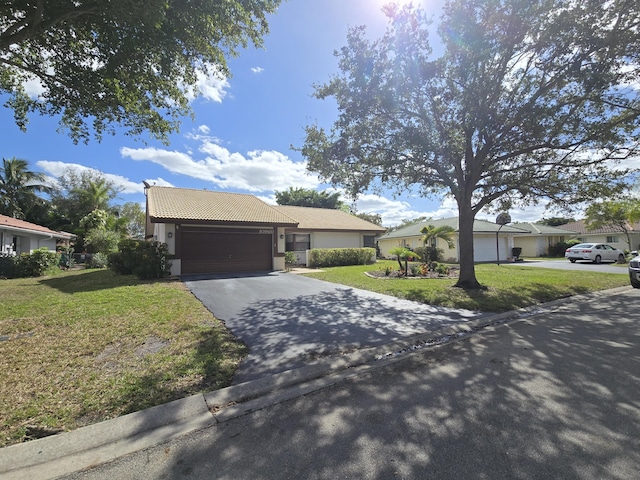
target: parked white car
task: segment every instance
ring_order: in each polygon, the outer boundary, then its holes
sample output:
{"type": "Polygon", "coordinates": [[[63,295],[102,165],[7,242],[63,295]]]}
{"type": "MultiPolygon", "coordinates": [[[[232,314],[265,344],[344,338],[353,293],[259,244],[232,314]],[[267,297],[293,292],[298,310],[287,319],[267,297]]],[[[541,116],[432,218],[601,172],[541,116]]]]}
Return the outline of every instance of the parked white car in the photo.
{"type": "Polygon", "coordinates": [[[604,262],[613,262],[624,263],[625,259],[624,253],[620,250],[606,244],[592,243],[583,243],[573,246],[565,251],[565,257],[573,263],[579,260],[590,261],[597,264],[604,262]]]}
{"type": "Polygon", "coordinates": [[[640,256],[638,256],[638,252],[635,251],[631,254],[636,256],[630,260],[628,269],[630,278],[631,285],[635,288],[640,288],[640,256]]]}

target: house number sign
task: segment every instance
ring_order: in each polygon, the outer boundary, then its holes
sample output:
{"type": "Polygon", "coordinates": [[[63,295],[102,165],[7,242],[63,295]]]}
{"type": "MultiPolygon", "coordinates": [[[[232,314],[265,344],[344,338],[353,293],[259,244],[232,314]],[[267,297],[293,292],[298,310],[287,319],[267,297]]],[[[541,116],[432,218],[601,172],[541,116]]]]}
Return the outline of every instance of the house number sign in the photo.
{"type": "Polygon", "coordinates": [[[273,234],[273,230],[271,229],[260,229],[259,232],[259,234],[269,234],[269,235],[273,234]]]}

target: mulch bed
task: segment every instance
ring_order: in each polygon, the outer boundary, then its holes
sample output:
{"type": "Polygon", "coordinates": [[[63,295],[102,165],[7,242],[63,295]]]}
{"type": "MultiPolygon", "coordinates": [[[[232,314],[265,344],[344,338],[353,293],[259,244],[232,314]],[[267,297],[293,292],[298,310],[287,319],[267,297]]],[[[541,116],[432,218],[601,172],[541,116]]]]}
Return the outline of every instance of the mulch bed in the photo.
{"type": "Polygon", "coordinates": [[[392,270],[387,276],[384,269],[377,270],[375,271],[365,272],[365,275],[373,278],[386,279],[396,279],[400,278],[405,279],[435,279],[439,278],[443,279],[458,278],[459,274],[459,266],[449,266],[449,275],[441,275],[434,271],[429,273],[428,271],[426,275],[413,275],[410,270],[406,277],[400,270],[392,270]]]}

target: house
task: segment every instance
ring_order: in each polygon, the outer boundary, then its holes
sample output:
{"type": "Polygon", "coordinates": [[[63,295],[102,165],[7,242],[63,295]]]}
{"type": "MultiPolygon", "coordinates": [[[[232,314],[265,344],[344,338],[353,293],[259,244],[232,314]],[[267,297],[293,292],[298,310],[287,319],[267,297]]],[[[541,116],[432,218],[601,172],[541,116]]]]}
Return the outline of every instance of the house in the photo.
{"type": "MultiPolygon", "coordinates": [[[[528,230],[506,225],[502,226],[495,223],[483,220],[475,220],[473,228],[474,234],[474,262],[483,262],[496,261],[499,251],[499,260],[505,260],[512,256],[511,249],[515,246],[514,242],[515,236],[530,234],[528,230]]],[[[424,246],[422,239],[424,235],[419,231],[424,227],[430,225],[435,227],[448,226],[454,228],[454,237],[457,238],[459,229],[458,217],[438,220],[430,220],[406,226],[382,235],[378,240],[378,246],[382,257],[389,258],[393,256],[388,252],[395,247],[405,247],[413,250],[418,247],[424,246]]],[[[458,241],[454,240],[455,245],[450,249],[445,241],[437,238],[435,247],[443,250],[445,260],[457,263],[460,259],[458,241]]]]}
{"type": "Polygon", "coordinates": [[[549,226],[537,223],[532,223],[527,222],[523,223],[515,223],[514,226],[529,231],[529,234],[518,235],[514,237],[514,246],[522,249],[520,256],[531,257],[539,257],[548,255],[550,248],[560,243],[568,240],[576,234],[572,231],[564,228],[549,226]]]}
{"type": "Polygon", "coordinates": [[[375,248],[377,238],[384,233],[386,229],[352,215],[339,210],[293,206],[275,206],[274,208],[297,221],[298,225],[294,227],[286,227],[285,250],[294,252],[298,260],[297,264],[307,265],[307,254],[310,249],[323,248],[355,248],[366,247],[375,248]]]}
{"type": "Polygon", "coordinates": [[[610,245],[623,251],[631,251],[640,249],[640,221],[633,224],[627,223],[627,233],[622,228],[614,226],[607,226],[596,229],[588,229],[585,220],[582,220],[562,225],[561,228],[568,230],[573,232],[575,238],[581,242],[605,243],[610,245]],[[630,240],[630,246],[627,237],[628,232],[630,240]]]}
{"type": "Polygon", "coordinates": [[[150,186],[145,184],[146,204],[146,237],[167,244],[169,252],[173,255],[171,273],[175,275],[188,274],[282,270],[286,267],[284,257],[287,250],[295,251],[301,263],[306,265],[306,251],[312,248],[364,246],[373,242],[372,236],[382,233],[384,229],[341,211],[303,207],[280,207],[269,205],[253,195],[190,189],[150,186]]]}
{"type": "Polygon", "coordinates": [[[67,244],[76,236],[70,233],[55,231],[46,227],[4,215],[0,215],[0,254],[11,255],[18,255],[23,253],[30,254],[35,250],[41,248],[46,248],[52,251],[56,251],[56,246],[60,244],[67,244]]]}

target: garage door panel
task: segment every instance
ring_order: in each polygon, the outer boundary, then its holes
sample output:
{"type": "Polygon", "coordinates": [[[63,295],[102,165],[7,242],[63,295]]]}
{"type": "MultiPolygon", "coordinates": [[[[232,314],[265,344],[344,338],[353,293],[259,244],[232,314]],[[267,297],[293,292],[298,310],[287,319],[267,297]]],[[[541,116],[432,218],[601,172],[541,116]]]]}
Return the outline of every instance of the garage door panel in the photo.
{"type": "Polygon", "coordinates": [[[273,262],[272,245],[272,234],[236,233],[226,233],[203,230],[201,231],[186,231],[182,233],[181,251],[182,267],[182,273],[215,273],[271,270],[273,262]]]}

